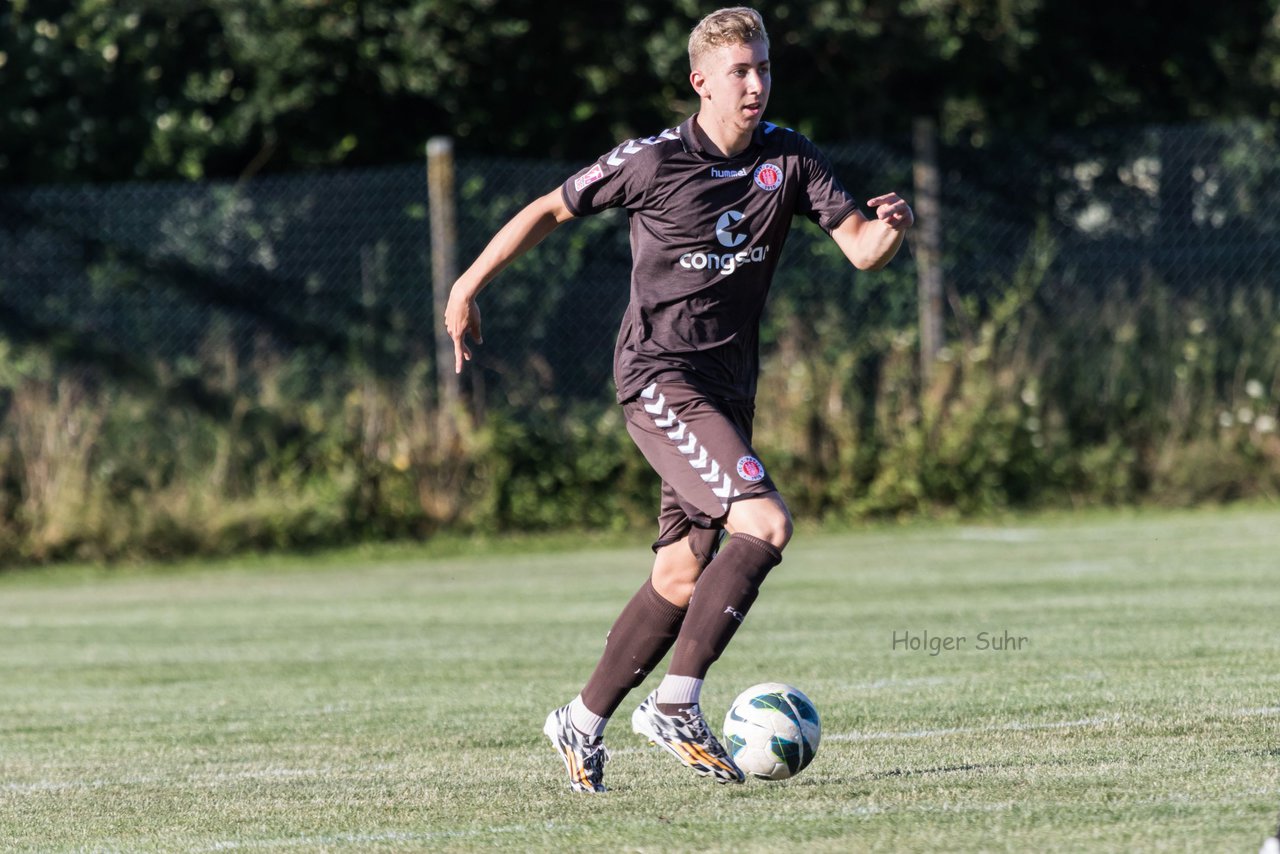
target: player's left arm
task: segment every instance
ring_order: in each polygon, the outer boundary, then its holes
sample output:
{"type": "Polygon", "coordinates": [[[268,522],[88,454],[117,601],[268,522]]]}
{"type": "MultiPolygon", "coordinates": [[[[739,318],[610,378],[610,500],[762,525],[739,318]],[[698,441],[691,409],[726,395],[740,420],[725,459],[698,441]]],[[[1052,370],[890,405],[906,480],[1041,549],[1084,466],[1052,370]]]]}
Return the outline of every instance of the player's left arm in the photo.
{"type": "Polygon", "coordinates": [[[845,255],[857,269],[872,271],[882,269],[895,256],[905,237],[905,232],[914,224],[914,215],[908,203],[892,191],[867,201],[867,205],[874,209],[875,218],[869,218],[856,210],[829,233],[845,255]]]}

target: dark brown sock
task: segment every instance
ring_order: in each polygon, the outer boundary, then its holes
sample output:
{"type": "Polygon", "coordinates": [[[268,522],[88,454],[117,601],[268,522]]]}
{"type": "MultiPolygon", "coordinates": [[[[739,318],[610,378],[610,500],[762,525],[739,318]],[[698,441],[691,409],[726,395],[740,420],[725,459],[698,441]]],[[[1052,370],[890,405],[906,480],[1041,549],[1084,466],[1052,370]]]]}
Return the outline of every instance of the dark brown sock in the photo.
{"type": "Polygon", "coordinates": [[[651,579],[647,579],[621,612],[606,638],[605,650],[595,670],[581,693],[583,704],[592,712],[602,717],[610,717],[628,693],[642,682],[647,674],[660,662],[674,643],[687,610],[668,601],[653,588],[651,579]]]}
{"type": "Polygon", "coordinates": [[[781,562],[781,552],[769,542],[743,534],[734,534],[727,541],[699,578],[686,616],[677,638],[669,674],[704,679],[709,668],[722,654],[757,596],[760,587],[770,570],[781,562]]]}

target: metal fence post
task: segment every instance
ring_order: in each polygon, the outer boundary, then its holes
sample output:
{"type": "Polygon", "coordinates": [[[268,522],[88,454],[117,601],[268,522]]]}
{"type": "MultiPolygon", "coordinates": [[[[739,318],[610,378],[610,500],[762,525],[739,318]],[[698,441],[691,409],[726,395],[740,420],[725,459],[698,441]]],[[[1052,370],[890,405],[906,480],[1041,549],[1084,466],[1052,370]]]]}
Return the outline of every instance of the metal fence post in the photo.
{"type": "Polygon", "coordinates": [[[431,248],[431,270],[433,301],[433,321],[436,363],[437,399],[440,410],[441,430],[450,429],[460,397],[459,378],[454,369],[453,343],[444,326],[444,318],[450,289],[457,277],[457,232],[453,140],[448,137],[432,137],[426,144],[431,248]]]}
{"type": "Polygon", "coordinates": [[[914,209],[918,219],[915,257],[917,261],[921,374],[924,383],[928,384],[932,378],[934,365],[944,343],[943,318],[943,275],[942,268],[941,183],[938,163],[936,122],[931,118],[919,117],[913,123],[913,143],[914,155],[913,180],[915,187],[914,209]]]}

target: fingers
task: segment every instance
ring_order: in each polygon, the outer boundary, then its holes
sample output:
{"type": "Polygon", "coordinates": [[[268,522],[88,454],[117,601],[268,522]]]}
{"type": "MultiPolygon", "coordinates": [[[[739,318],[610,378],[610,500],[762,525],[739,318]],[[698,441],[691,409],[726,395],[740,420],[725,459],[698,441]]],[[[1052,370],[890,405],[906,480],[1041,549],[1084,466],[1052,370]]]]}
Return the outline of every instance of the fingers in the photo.
{"type": "Polygon", "coordinates": [[[483,344],[479,309],[473,299],[459,299],[455,301],[452,296],[445,313],[445,327],[454,344],[455,362],[455,373],[462,373],[464,361],[471,361],[473,356],[472,352],[465,342],[465,338],[468,334],[477,343],[483,344]]]}
{"type": "Polygon", "coordinates": [[[472,357],[471,351],[465,344],[460,335],[454,335],[453,338],[455,355],[455,373],[461,374],[464,360],[470,361],[472,357]]]}
{"type": "Polygon", "coordinates": [[[473,356],[472,352],[465,342],[465,335],[470,334],[473,339],[480,343],[478,318],[472,316],[461,322],[446,322],[446,329],[453,341],[455,357],[455,373],[461,374],[463,367],[464,361],[471,361],[473,356]]]}
{"type": "Polygon", "coordinates": [[[878,210],[878,218],[891,227],[896,229],[908,226],[913,223],[913,218],[910,210],[903,202],[901,207],[886,207],[878,210]]]}
{"type": "Polygon", "coordinates": [[[875,208],[876,217],[891,228],[897,230],[909,227],[914,223],[914,215],[908,203],[895,193],[888,193],[872,198],[867,202],[868,206],[875,208]]]}

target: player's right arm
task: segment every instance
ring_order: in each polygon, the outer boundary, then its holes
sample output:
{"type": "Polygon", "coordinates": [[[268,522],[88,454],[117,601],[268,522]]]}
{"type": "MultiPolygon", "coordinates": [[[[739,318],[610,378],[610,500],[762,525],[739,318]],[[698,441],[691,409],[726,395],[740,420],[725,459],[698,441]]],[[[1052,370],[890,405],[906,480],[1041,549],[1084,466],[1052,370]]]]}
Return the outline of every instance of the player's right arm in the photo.
{"type": "Polygon", "coordinates": [[[478,343],[482,343],[480,312],[475,300],[480,291],[504,268],[535,246],[561,224],[574,216],[565,203],[562,188],[558,187],[525,207],[501,228],[478,257],[452,287],[445,313],[446,330],[454,342],[456,372],[460,373],[464,363],[473,357],[464,339],[467,334],[478,343]]]}

